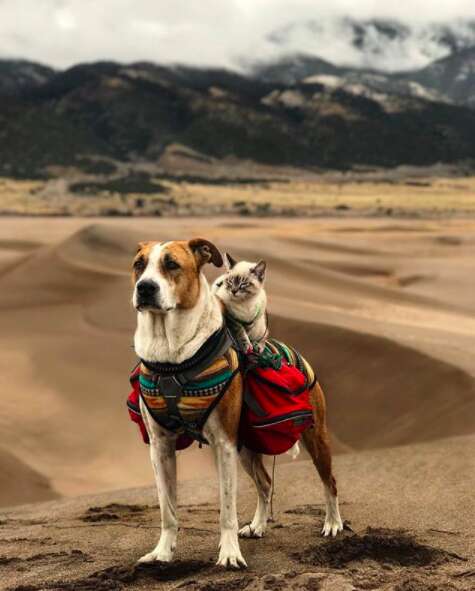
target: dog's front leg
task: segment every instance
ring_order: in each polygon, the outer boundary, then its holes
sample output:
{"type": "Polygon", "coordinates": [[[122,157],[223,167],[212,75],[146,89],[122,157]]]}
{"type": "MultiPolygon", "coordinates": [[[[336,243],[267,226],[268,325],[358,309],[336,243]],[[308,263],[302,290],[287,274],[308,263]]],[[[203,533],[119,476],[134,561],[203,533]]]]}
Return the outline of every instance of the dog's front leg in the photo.
{"type": "Polygon", "coordinates": [[[220,550],[217,564],[226,567],[230,566],[236,568],[247,565],[241,553],[238,538],[237,499],[237,460],[238,456],[236,446],[230,442],[219,440],[215,446],[215,455],[217,463],[220,486],[220,525],[221,531],[219,548],[220,550]]]}
{"type": "Polygon", "coordinates": [[[241,553],[239,544],[238,535],[237,502],[237,467],[238,455],[236,444],[230,441],[222,429],[216,416],[212,416],[208,422],[210,427],[207,436],[213,448],[217,466],[220,489],[220,527],[221,531],[219,549],[218,566],[238,568],[247,565],[241,553]]]}
{"type": "MultiPolygon", "coordinates": [[[[176,544],[178,525],[176,511],[176,437],[164,431],[148,416],[145,420],[150,439],[150,450],[151,460],[156,480],[161,516],[161,532],[158,544],[152,551],[139,559],[139,563],[148,563],[157,561],[168,562],[172,560],[176,544]]],[[[142,416],[146,415],[142,410],[142,416]]]]}

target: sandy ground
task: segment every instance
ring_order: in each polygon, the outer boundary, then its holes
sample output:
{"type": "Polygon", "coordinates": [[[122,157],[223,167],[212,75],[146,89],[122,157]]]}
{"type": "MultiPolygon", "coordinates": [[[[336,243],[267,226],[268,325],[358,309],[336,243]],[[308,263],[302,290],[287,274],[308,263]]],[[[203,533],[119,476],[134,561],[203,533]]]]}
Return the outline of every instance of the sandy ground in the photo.
{"type": "MultiPolygon", "coordinates": [[[[323,518],[323,496],[311,462],[303,461],[278,466],[276,474],[275,518],[265,538],[240,542],[249,567],[242,572],[225,571],[215,566],[218,537],[218,493],[215,481],[201,480],[184,482],[179,490],[179,518],[181,523],[176,561],[168,565],[138,568],[134,562],[154,545],[159,532],[159,515],[153,488],[134,489],[24,507],[0,512],[0,588],[11,591],[74,591],[186,589],[192,591],[221,591],[236,590],[259,591],[345,591],[374,589],[388,591],[422,591],[473,590],[475,582],[475,515],[468,505],[475,484],[474,435],[403,447],[339,455],[336,459],[336,471],[341,491],[342,511],[347,527],[338,539],[324,539],[319,536],[323,518]]],[[[249,481],[241,474],[238,512],[243,523],[251,518],[255,500],[249,481]]]]}
{"type": "MultiPolygon", "coordinates": [[[[475,589],[473,554],[475,418],[475,290],[475,219],[459,219],[246,219],[242,218],[120,219],[115,220],[3,218],[0,222],[0,386],[3,392],[0,416],[0,504],[5,506],[66,496],[70,499],[0,513],[0,588],[17,590],[163,588],[184,584],[188,589],[398,589],[475,589]],[[332,434],[337,460],[344,516],[352,524],[341,544],[319,540],[322,494],[306,460],[278,465],[277,498],[278,521],[266,540],[243,543],[251,568],[242,576],[221,574],[211,566],[217,539],[217,520],[214,485],[200,484],[195,478],[214,481],[214,470],[207,451],[193,448],[180,456],[179,469],[183,492],[183,527],[178,566],[154,571],[135,570],[131,565],[152,543],[157,534],[157,509],[150,489],[71,499],[77,495],[143,486],[152,482],[148,455],[125,411],[128,373],[134,362],[131,340],[135,320],[130,305],[130,262],[137,240],[192,237],[203,235],[238,257],[265,258],[269,264],[269,287],[272,333],[299,347],[314,364],[327,394],[332,434]],[[282,578],[266,582],[263,576],[270,572],[282,578]]],[[[244,519],[250,519],[253,497],[243,480],[240,510],[244,519]]]]}

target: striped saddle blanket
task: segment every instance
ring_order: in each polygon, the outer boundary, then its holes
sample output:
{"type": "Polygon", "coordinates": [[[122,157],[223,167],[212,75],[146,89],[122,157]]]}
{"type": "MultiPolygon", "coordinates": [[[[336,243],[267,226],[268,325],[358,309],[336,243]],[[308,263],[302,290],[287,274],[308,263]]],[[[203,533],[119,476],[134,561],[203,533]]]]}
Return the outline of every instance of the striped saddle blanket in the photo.
{"type": "Polygon", "coordinates": [[[302,431],[312,423],[313,417],[309,394],[316,380],[312,367],[294,348],[274,339],[269,339],[263,352],[259,355],[248,357],[240,355],[231,347],[191,381],[183,385],[181,394],[177,399],[177,407],[180,420],[170,416],[165,393],[160,391],[157,376],[142,364],[138,364],[131,373],[130,381],[133,388],[127,402],[130,417],[140,428],[144,442],[149,443],[148,436],[140,411],[140,397],[154,420],[163,427],[178,434],[176,449],[185,449],[195,440],[203,441],[202,431],[207,419],[222,397],[237,372],[241,372],[244,379],[244,401],[240,424],[240,444],[261,453],[276,454],[286,452],[298,439],[302,431]]]}
{"type": "Polygon", "coordinates": [[[200,440],[200,435],[207,419],[227,389],[233,378],[239,370],[239,362],[238,353],[231,347],[191,381],[183,386],[181,395],[177,401],[177,406],[182,422],[170,416],[164,393],[160,391],[157,376],[143,365],[139,364],[132,373],[130,379],[133,390],[130,395],[127,403],[131,419],[139,425],[144,441],[148,443],[148,435],[144,427],[140,411],[139,401],[140,397],[154,420],[164,428],[179,434],[177,449],[182,449],[191,444],[194,439],[200,440]]]}

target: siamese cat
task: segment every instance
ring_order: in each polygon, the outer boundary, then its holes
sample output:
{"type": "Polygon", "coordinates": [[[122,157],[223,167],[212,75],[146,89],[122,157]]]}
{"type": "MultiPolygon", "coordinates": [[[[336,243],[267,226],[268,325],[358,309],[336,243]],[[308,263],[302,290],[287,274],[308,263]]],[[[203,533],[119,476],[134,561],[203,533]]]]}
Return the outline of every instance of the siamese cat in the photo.
{"type": "Polygon", "coordinates": [[[266,268],[266,262],[261,260],[256,263],[245,261],[236,262],[227,252],[224,257],[226,273],[217,278],[213,284],[213,291],[224,306],[224,312],[227,324],[240,350],[245,353],[255,352],[260,353],[264,347],[268,333],[266,308],[267,300],[264,284],[266,268]]]}

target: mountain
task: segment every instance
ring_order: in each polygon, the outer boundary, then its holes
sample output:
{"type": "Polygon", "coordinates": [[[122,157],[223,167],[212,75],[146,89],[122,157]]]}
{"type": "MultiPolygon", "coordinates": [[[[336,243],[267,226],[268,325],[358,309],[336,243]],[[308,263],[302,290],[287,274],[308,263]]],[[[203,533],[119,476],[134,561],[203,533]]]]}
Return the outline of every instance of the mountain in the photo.
{"type": "Polygon", "coordinates": [[[428,100],[475,106],[475,20],[455,21],[444,24],[432,23],[421,25],[409,25],[396,20],[383,19],[358,20],[350,18],[323,18],[319,20],[296,22],[271,33],[268,37],[270,43],[278,46],[283,56],[273,60],[253,64],[251,70],[253,75],[272,83],[294,84],[309,80],[370,98],[382,94],[424,98],[428,100]],[[341,56],[345,56],[345,62],[341,63],[341,56]]]}
{"type": "Polygon", "coordinates": [[[0,174],[21,177],[41,176],[49,165],[77,165],[78,159],[90,155],[108,156],[120,160],[141,160],[156,161],[170,144],[179,143],[208,156],[219,158],[231,156],[268,164],[316,167],[347,168],[356,165],[396,166],[400,164],[427,165],[438,162],[452,162],[475,158],[475,110],[413,97],[374,93],[350,92],[345,88],[309,79],[294,84],[273,82],[222,70],[199,70],[185,67],[167,68],[148,63],[125,65],[109,62],[99,62],[94,64],[84,64],[53,74],[41,83],[24,88],[15,97],[8,91],[0,100],[0,174]]]}
{"type": "Polygon", "coordinates": [[[410,73],[406,77],[411,79],[428,88],[440,93],[444,94],[454,102],[464,104],[475,107],[475,46],[448,57],[438,60],[426,67],[416,72],[410,73]]]}
{"type": "Polygon", "coordinates": [[[453,102],[446,93],[444,84],[439,84],[437,87],[426,85],[423,80],[419,81],[416,73],[398,74],[336,66],[324,60],[310,56],[296,54],[273,62],[255,64],[252,69],[252,75],[266,82],[289,85],[303,83],[318,83],[333,89],[337,88],[349,93],[379,100],[383,100],[386,94],[389,99],[392,95],[419,98],[442,102],[453,102]]]}
{"type": "Polygon", "coordinates": [[[252,75],[264,81],[280,84],[296,84],[304,82],[315,82],[371,98],[381,94],[422,98],[433,101],[445,102],[475,107],[475,46],[457,52],[433,62],[424,68],[403,72],[388,72],[339,66],[318,58],[298,54],[266,63],[256,63],[252,68],[252,75]]]}
{"type": "Polygon", "coordinates": [[[0,60],[0,95],[16,95],[21,92],[41,86],[51,79],[55,73],[54,69],[42,65],[23,60],[0,60]]]}
{"type": "Polygon", "coordinates": [[[317,19],[295,21],[270,32],[267,37],[268,43],[278,51],[280,55],[286,55],[300,53],[317,56],[329,62],[340,63],[343,55],[345,65],[349,67],[376,69],[384,72],[418,69],[433,61],[475,46],[475,20],[454,20],[443,23],[431,22],[417,24],[404,22],[393,19],[358,19],[347,17],[322,17],[317,19]]]}
{"type": "Polygon", "coordinates": [[[250,75],[263,81],[273,83],[291,85],[302,81],[310,76],[323,75],[339,76],[344,75],[347,69],[335,65],[325,60],[308,55],[296,53],[274,61],[264,62],[258,62],[251,65],[250,70],[250,75]]]}

